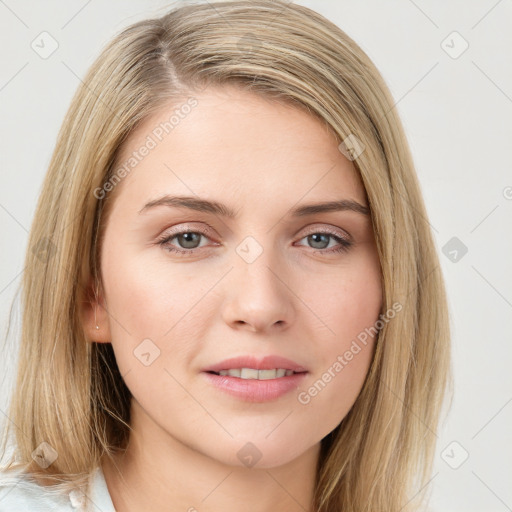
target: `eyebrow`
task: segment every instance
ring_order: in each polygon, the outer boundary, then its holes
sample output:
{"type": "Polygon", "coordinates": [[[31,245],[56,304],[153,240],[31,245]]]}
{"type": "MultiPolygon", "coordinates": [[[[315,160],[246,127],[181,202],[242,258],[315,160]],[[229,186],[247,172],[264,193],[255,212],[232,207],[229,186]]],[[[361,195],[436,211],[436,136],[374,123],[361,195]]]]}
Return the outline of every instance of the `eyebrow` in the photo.
{"type": "MultiPolygon", "coordinates": [[[[236,218],[237,212],[225,205],[217,201],[201,199],[193,196],[173,196],[165,195],[149,202],[138,212],[140,214],[154,207],[162,206],[188,208],[195,211],[211,213],[232,219],[236,218]]],[[[348,199],[342,199],[342,200],[305,204],[292,209],[290,215],[294,217],[302,217],[314,214],[320,213],[342,211],[351,211],[365,215],[370,215],[370,209],[366,206],[356,201],[348,199]]]]}

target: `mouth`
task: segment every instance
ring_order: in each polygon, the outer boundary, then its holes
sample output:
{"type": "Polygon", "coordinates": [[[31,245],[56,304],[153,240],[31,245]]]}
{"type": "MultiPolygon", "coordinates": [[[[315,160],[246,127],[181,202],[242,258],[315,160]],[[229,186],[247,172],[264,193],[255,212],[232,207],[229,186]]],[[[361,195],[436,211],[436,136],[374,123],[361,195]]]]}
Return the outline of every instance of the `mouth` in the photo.
{"type": "Polygon", "coordinates": [[[240,400],[250,402],[263,402],[274,401],[298,389],[309,371],[301,365],[283,357],[270,355],[262,358],[248,355],[228,359],[203,369],[202,372],[207,382],[215,388],[240,400]]]}
{"type": "Polygon", "coordinates": [[[307,373],[304,371],[296,371],[284,368],[267,369],[243,368],[233,368],[217,371],[208,371],[207,373],[216,375],[233,377],[245,380],[268,380],[287,377],[300,373],[307,373]]]}

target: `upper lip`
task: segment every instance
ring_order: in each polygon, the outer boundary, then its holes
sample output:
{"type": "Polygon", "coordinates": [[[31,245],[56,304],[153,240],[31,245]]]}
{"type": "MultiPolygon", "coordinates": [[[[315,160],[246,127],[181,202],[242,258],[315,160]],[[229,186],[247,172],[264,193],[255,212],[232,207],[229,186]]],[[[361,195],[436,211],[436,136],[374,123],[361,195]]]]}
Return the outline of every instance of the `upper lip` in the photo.
{"type": "Polygon", "coordinates": [[[275,355],[270,355],[262,357],[258,357],[251,355],[244,355],[223,360],[217,363],[204,368],[202,371],[207,372],[218,372],[222,370],[248,368],[260,370],[283,369],[293,370],[295,372],[304,372],[308,371],[305,367],[289,359],[275,355]]]}

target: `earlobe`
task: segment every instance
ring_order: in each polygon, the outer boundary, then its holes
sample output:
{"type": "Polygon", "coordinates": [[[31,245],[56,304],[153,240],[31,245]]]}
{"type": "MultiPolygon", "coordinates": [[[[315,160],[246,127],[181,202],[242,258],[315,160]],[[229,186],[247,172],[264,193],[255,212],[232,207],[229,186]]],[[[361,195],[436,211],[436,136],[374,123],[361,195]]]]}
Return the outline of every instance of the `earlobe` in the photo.
{"type": "Polygon", "coordinates": [[[107,343],[111,342],[110,326],[108,313],[105,306],[105,300],[102,291],[93,287],[93,282],[91,278],[80,302],[80,313],[85,335],[88,341],[102,343],[107,343]]]}

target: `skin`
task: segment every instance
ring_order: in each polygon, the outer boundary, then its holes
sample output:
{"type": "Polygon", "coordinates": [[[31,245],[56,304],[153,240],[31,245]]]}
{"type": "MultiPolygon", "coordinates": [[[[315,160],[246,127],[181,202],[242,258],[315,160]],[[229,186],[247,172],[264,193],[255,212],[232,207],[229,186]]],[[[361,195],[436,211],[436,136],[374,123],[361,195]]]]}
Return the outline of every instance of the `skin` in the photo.
{"type": "MultiPolygon", "coordinates": [[[[292,219],[289,209],[308,203],[350,199],[367,206],[365,191],[354,165],[339,151],[336,139],[319,120],[300,110],[230,87],[208,89],[197,95],[198,105],[115,188],[101,253],[102,287],[99,299],[83,307],[84,325],[92,342],[112,343],[119,368],[132,395],[130,440],[126,453],[115,458],[123,480],[107,460],[102,468],[117,511],[234,511],[249,506],[253,512],[311,510],[320,441],[341,422],[357,398],[370,366],[375,340],[369,337],[367,345],[306,405],[297,400],[299,392],[307,390],[344,354],[358,334],[377,322],[382,302],[380,267],[370,217],[354,211],[323,212],[292,219]],[[299,388],[270,402],[248,403],[220,391],[206,381],[200,369],[227,358],[244,354],[284,356],[304,365],[309,371],[299,388]],[[237,212],[236,218],[162,205],[139,213],[144,204],[165,194],[194,196],[222,202],[237,212]],[[194,245],[177,236],[166,245],[191,252],[189,256],[169,252],[156,240],[174,229],[197,233],[210,227],[212,236],[196,237],[194,245]],[[250,264],[235,251],[247,235],[253,237],[264,251],[250,264]],[[133,353],[146,338],[160,349],[160,355],[147,367],[133,353]],[[245,467],[236,453],[250,441],[262,455],[255,467],[245,467]],[[328,252],[341,244],[328,235],[316,241],[307,236],[327,230],[353,242],[348,251],[328,252]]],[[[147,135],[177,107],[168,104],[136,129],[125,143],[119,161],[123,162],[145,142],[147,135]]]]}

